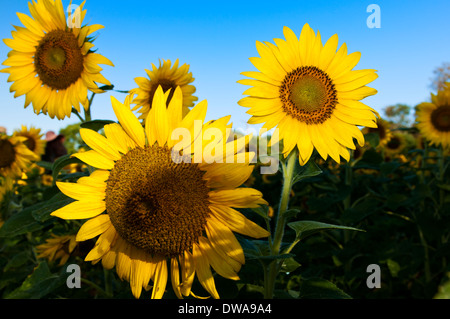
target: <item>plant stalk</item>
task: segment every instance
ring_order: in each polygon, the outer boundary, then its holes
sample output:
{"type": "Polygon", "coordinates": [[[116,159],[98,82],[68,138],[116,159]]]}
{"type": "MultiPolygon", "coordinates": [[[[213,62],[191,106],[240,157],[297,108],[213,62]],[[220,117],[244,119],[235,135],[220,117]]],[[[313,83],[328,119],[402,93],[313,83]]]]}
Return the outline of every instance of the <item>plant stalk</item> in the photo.
{"type": "MultiPolygon", "coordinates": [[[[274,235],[271,247],[271,252],[272,256],[276,256],[280,254],[281,245],[286,225],[286,219],[285,212],[288,210],[290,195],[292,188],[296,161],[298,161],[298,152],[295,148],[288,156],[286,162],[282,164],[283,172],[283,186],[278,211],[274,235]]],[[[276,259],[269,264],[269,268],[265,280],[264,299],[272,299],[275,287],[275,283],[279,270],[279,266],[280,260],[276,259]]]]}

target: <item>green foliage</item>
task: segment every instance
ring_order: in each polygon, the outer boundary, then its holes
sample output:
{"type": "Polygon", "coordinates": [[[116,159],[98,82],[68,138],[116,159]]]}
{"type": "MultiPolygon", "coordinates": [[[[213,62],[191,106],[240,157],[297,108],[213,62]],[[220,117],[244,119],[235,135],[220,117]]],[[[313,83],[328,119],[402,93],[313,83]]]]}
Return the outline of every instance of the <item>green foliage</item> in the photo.
{"type": "MultiPolygon", "coordinates": [[[[229,280],[214,274],[217,289],[222,298],[263,298],[267,292],[264,281],[274,264],[278,273],[272,297],[288,299],[335,299],[424,298],[449,299],[449,286],[450,190],[448,158],[439,148],[407,149],[396,157],[385,159],[378,137],[369,132],[366,136],[367,145],[361,156],[339,165],[330,161],[319,160],[317,156],[301,168],[296,162],[292,177],[292,189],[289,195],[289,206],[283,215],[287,223],[278,253],[274,253],[266,239],[253,239],[237,235],[246,256],[246,263],[239,272],[240,281],[229,280]],[[378,264],[381,270],[381,288],[368,288],[365,281],[368,277],[367,265],[378,264]]],[[[67,221],[52,217],[50,213],[74,201],[57,190],[54,181],[74,181],[89,174],[89,168],[80,168],[81,162],[67,154],[53,163],[37,162],[39,166],[53,177],[53,183],[42,183],[42,173],[35,169],[26,179],[16,183],[14,192],[8,194],[1,206],[4,223],[0,229],[0,295],[4,298],[133,298],[128,282],[120,280],[114,270],[105,271],[100,264],[93,265],[83,260],[95,243],[95,239],[77,244],[64,264],[39,256],[36,248],[54,235],[75,235],[83,221],[67,221]],[[65,283],[67,277],[66,266],[72,263],[80,265],[83,276],[82,289],[68,289],[65,283]],[[78,165],[76,172],[67,168],[71,165],[78,165]]],[[[249,219],[274,232],[282,187],[283,169],[272,175],[261,175],[256,168],[252,177],[247,183],[252,187],[260,190],[271,206],[239,210],[249,219]]],[[[99,131],[111,121],[90,121],[82,126],[99,131]]],[[[208,295],[196,280],[193,289],[200,295],[208,295]]],[[[177,298],[169,288],[164,298],[177,298]]],[[[151,292],[144,291],[141,298],[148,298],[151,292]]]]}

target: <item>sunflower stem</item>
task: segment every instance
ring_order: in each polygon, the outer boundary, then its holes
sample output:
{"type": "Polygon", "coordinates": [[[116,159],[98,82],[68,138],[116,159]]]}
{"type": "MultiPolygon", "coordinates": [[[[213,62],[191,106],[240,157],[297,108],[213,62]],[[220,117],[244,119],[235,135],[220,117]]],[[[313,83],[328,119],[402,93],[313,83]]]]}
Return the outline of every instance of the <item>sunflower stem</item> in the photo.
{"type": "MultiPolygon", "coordinates": [[[[271,252],[272,256],[276,256],[280,254],[280,250],[286,224],[286,219],[285,212],[287,211],[293,183],[295,165],[298,158],[298,151],[296,149],[290,153],[285,163],[282,163],[283,181],[283,186],[279,205],[275,230],[271,247],[271,252]]],[[[272,299],[274,291],[276,278],[280,268],[279,266],[280,260],[274,259],[269,265],[267,276],[265,276],[265,299],[272,299]]]]}
{"type": "Polygon", "coordinates": [[[103,270],[104,272],[105,287],[105,291],[108,296],[112,296],[111,278],[111,274],[110,271],[104,268],[103,270]]]}
{"type": "Polygon", "coordinates": [[[94,97],[95,97],[95,93],[92,93],[92,94],[89,100],[89,104],[87,109],[85,109],[85,122],[88,122],[92,120],[91,113],[91,109],[94,97]]]}

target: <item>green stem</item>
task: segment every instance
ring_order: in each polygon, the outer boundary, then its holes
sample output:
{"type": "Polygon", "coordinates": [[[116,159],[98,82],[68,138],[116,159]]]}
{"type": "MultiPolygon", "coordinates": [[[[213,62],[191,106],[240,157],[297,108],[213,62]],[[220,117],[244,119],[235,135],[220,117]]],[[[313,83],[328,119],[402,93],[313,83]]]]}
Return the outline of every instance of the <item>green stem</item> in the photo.
{"type": "MultiPolygon", "coordinates": [[[[295,165],[298,160],[298,152],[296,149],[288,155],[287,162],[282,164],[283,172],[283,186],[279,205],[274,235],[271,247],[271,252],[272,256],[276,256],[280,254],[280,250],[286,224],[286,219],[285,212],[287,211],[293,182],[295,165]]],[[[275,285],[275,281],[279,271],[279,264],[280,260],[276,259],[269,264],[268,272],[265,281],[265,298],[270,300],[273,296],[275,285]]]]}
{"type": "Polygon", "coordinates": [[[87,109],[85,109],[85,122],[91,121],[92,120],[91,113],[91,109],[94,97],[95,97],[95,93],[92,93],[92,94],[89,100],[89,104],[87,109]]]}
{"type": "MultiPolygon", "coordinates": [[[[444,164],[444,151],[442,147],[442,145],[439,150],[438,163],[439,170],[438,181],[441,186],[444,182],[445,169],[444,164]]],[[[440,217],[440,211],[444,203],[445,193],[443,188],[440,188],[439,193],[439,204],[438,213],[440,217]]]]}
{"type": "Polygon", "coordinates": [[[105,291],[108,296],[112,296],[111,276],[111,272],[108,270],[104,268],[103,270],[104,270],[105,289],[105,291]]]}
{"type": "Polygon", "coordinates": [[[424,252],[424,264],[425,262],[424,268],[426,281],[427,283],[430,282],[431,278],[431,274],[430,263],[429,254],[428,245],[421,229],[419,225],[418,226],[418,230],[422,246],[423,246],[424,252]]]}
{"type": "MultiPolygon", "coordinates": [[[[345,165],[345,178],[344,182],[346,186],[350,188],[350,191],[347,197],[343,200],[344,212],[345,213],[352,205],[351,199],[352,187],[353,169],[352,164],[353,156],[353,152],[351,152],[350,160],[345,165]]],[[[344,243],[347,243],[350,239],[350,232],[344,232],[344,243]]]]}
{"type": "Polygon", "coordinates": [[[84,120],[80,115],[77,110],[76,111],[73,107],[72,112],[73,113],[79,118],[81,122],[84,122],[84,120]]]}

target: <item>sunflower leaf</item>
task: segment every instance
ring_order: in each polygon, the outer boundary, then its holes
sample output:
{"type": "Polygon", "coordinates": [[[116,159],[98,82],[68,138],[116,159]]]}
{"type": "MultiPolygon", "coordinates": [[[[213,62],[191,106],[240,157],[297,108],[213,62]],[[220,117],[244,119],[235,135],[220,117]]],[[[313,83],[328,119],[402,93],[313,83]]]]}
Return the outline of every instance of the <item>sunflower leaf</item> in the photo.
{"type": "Polygon", "coordinates": [[[300,288],[299,294],[299,298],[304,299],[352,299],[352,297],[347,294],[331,282],[320,278],[302,278],[300,288]]]}
{"type": "Polygon", "coordinates": [[[310,160],[301,168],[297,170],[297,174],[294,176],[293,180],[293,184],[294,184],[305,179],[316,176],[322,173],[322,171],[315,162],[316,161],[310,160]]]}
{"type": "Polygon", "coordinates": [[[98,132],[100,130],[106,125],[108,124],[117,123],[111,120],[93,120],[91,121],[85,122],[80,124],[80,127],[90,129],[98,132]]]}
{"type": "Polygon", "coordinates": [[[46,262],[42,262],[34,269],[33,273],[26,278],[22,285],[7,295],[6,295],[5,299],[38,299],[44,297],[63,284],[65,279],[64,276],[60,276],[59,274],[52,274],[47,263],[46,262]]]}
{"type": "Polygon", "coordinates": [[[335,229],[344,230],[363,231],[356,228],[331,224],[314,221],[297,221],[286,224],[296,232],[296,240],[301,240],[307,237],[320,231],[327,230],[333,230],[335,229]]]}
{"type": "Polygon", "coordinates": [[[50,214],[54,211],[73,202],[75,200],[60,192],[55,195],[48,200],[42,203],[33,206],[35,207],[32,212],[32,216],[39,222],[43,222],[49,219],[54,218],[50,214]]]}
{"type": "Polygon", "coordinates": [[[78,163],[79,164],[83,163],[82,161],[77,158],[73,157],[72,157],[68,154],[60,157],[56,159],[52,166],[52,174],[53,182],[55,183],[59,173],[63,169],[70,164],[78,163]]]}

